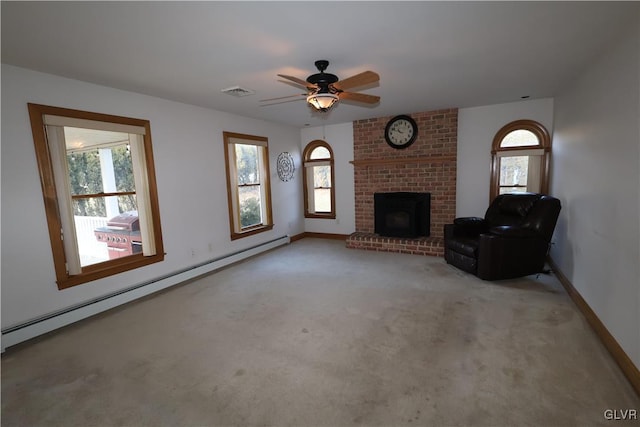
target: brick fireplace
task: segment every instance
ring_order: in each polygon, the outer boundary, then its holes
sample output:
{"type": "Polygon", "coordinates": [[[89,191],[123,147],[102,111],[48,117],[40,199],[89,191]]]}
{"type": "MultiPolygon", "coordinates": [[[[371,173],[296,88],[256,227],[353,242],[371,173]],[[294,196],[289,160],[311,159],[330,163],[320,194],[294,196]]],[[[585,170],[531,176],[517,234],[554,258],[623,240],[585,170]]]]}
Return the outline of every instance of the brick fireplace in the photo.
{"type": "Polygon", "coordinates": [[[443,256],[443,225],[454,220],[456,208],[456,166],[458,109],[444,109],[440,110],[410,114],[418,123],[418,138],[409,148],[399,150],[391,147],[384,141],[384,129],[391,116],[357,121],[353,122],[354,142],[354,159],[356,232],[347,238],[347,247],[351,248],[439,256],[443,256]],[[431,194],[431,236],[415,238],[382,237],[374,233],[374,194],[388,192],[423,192],[431,194]]]}

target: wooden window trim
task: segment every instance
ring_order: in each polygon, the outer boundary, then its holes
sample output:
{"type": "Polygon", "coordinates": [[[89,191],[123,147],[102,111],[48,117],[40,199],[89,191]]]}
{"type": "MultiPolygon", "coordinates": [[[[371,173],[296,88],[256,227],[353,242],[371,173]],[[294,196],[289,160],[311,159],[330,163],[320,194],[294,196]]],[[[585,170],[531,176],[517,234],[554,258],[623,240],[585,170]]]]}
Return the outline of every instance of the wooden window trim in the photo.
{"type": "Polygon", "coordinates": [[[29,103],[28,107],[38,168],[40,174],[41,184],[56,276],[56,282],[60,290],[117,274],[162,261],[164,260],[164,253],[159,212],[159,206],[151,141],[150,122],[146,120],[42,105],[29,103]],[[145,127],[144,142],[150,201],[156,248],[156,254],[151,256],[137,254],[107,261],[83,267],[81,274],[69,275],[66,268],[66,258],[61,236],[62,225],[59,210],[58,200],[49,145],[46,134],[43,116],[44,114],[145,127]]]}
{"type": "Polygon", "coordinates": [[[334,155],[332,148],[328,143],[322,140],[312,140],[305,148],[303,152],[303,184],[304,212],[305,218],[326,219],[336,219],[335,193],[335,178],[334,155]],[[331,211],[326,213],[309,212],[309,203],[308,184],[307,180],[308,176],[307,172],[308,166],[311,166],[315,163],[325,163],[329,161],[331,169],[331,211]],[[329,152],[329,158],[317,159],[311,159],[310,157],[313,151],[319,147],[325,147],[329,152]]]}
{"type": "Polygon", "coordinates": [[[514,152],[514,156],[520,151],[535,149],[543,149],[544,152],[541,164],[542,169],[541,174],[541,192],[547,194],[549,185],[549,176],[551,145],[551,139],[548,131],[543,125],[533,120],[523,119],[511,122],[502,127],[496,134],[493,140],[491,153],[492,155],[491,172],[490,193],[490,202],[494,200],[499,194],[500,186],[499,182],[500,176],[500,170],[499,165],[500,159],[497,154],[500,152],[514,152]],[[516,130],[526,130],[532,132],[537,138],[540,144],[536,145],[509,147],[500,147],[502,141],[507,135],[516,130]]]}
{"type": "MultiPolygon", "coordinates": [[[[225,165],[227,188],[230,235],[231,241],[268,231],[273,229],[273,222],[271,196],[271,190],[269,174],[270,169],[269,164],[268,138],[264,137],[223,131],[225,165]],[[230,169],[230,154],[229,145],[236,145],[230,139],[244,139],[242,140],[261,142],[255,145],[264,150],[263,158],[265,173],[261,175],[261,182],[258,184],[250,184],[242,186],[265,186],[266,222],[243,228],[239,227],[236,231],[236,224],[240,225],[240,213],[238,207],[238,212],[234,212],[234,205],[239,207],[238,193],[235,189],[239,186],[233,182],[237,181],[237,177],[231,177],[232,173],[230,169]]],[[[233,158],[235,162],[235,153],[233,158]]]]}

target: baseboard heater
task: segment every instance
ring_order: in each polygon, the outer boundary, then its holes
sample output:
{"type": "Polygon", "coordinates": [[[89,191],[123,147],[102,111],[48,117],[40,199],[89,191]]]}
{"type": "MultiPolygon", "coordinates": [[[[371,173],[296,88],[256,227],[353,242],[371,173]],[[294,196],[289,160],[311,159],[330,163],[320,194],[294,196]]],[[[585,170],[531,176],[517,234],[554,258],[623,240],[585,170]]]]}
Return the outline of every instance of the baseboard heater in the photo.
{"type": "Polygon", "coordinates": [[[290,236],[283,236],[265,243],[204,262],[130,287],[47,315],[2,330],[1,351],[3,352],[9,347],[46,333],[121,305],[200,276],[266,251],[290,243],[290,236]]]}

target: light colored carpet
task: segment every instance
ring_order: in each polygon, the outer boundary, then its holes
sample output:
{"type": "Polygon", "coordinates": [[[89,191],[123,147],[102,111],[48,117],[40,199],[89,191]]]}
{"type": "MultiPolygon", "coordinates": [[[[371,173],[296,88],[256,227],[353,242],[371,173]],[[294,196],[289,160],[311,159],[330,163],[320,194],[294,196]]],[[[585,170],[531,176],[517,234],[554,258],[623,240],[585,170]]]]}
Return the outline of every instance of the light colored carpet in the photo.
{"type": "Polygon", "coordinates": [[[342,242],[307,238],[202,278],[9,349],[2,358],[2,426],[213,426],[217,425],[338,426],[346,425],[511,426],[612,425],[602,416],[605,409],[640,408],[639,399],[553,275],[486,283],[447,264],[440,258],[350,250],[342,242]]]}

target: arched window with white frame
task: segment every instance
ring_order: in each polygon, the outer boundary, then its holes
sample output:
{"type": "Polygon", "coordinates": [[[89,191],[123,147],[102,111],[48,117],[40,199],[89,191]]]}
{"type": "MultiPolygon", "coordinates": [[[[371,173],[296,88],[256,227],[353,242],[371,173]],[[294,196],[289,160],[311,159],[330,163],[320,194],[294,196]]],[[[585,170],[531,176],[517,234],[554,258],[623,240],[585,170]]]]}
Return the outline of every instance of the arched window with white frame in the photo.
{"type": "Polygon", "coordinates": [[[498,131],[493,140],[492,149],[491,187],[490,197],[491,201],[500,194],[518,192],[548,193],[548,174],[551,149],[549,133],[543,125],[533,120],[517,120],[506,125],[498,131]]]}

